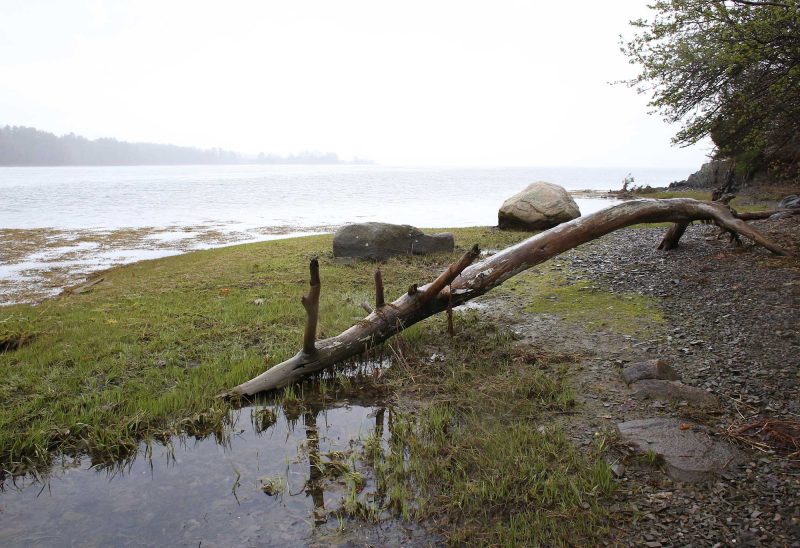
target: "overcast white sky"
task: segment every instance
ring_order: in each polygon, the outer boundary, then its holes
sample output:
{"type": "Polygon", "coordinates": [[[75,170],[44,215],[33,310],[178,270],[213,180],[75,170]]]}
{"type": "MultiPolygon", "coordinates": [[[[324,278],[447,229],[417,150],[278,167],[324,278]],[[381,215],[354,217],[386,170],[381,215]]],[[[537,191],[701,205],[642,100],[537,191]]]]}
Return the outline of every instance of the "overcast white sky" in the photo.
{"type": "Polygon", "coordinates": [[[699,167],[710,145],[682,149],[669,145],[674,130],[655,115],[647,115],[646,98],[623,86],[607,84],[635,73],[619,51],[618,34],[629,33],[627,21],[647,13],[646,0],[496,1],[292,1],[0,0],[0,124],[33,126],[51,132],[207,147],[217,146],[246,153],[288,153],[306,150],[333,151],[346,158],[358,155],[386,165],[486,165],[662,167],[699,167]]]}

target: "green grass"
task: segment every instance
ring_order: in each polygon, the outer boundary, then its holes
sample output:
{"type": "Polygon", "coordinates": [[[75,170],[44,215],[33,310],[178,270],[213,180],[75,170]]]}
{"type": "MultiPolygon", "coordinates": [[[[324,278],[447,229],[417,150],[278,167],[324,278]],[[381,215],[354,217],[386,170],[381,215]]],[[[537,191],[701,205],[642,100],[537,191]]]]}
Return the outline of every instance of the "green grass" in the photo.
{"type": "Polygon", "coordinates": [[[506,282],[498,291],[516,294],[526,301],[526,308],[529,312],[554,314],[569,322],[578,324],[591,331],[604,329],[627,335],[639,335],[649,332],[664,321],[655,299],[632,293],[612,292],[600,289],[583,280],[569,279],[569,273],[554,269],[549,263],[537,267],[534,271],[522,274],[506,282]]]}
{"type": "Polygon", "coordinates": [[[545,350],[516,348],[508,329],[482,320],[474,312],[459,316],[454,339],[443,338],[445,322],[436,317],[425,330],[415,327],[393,344],[405,360],[395,364],[388,374],[401,402],[416,401],[411,409],[393,411],[388,442],[382,443],[377,434],[363,440],[363,460],[373,468],[378,493],[351,494],[345,509],[358,517],[379,516],[386,512],[406,520],[418,520],[434,525],[449,543],[463,545],[577,545],[595,542],[609,531],[604,501],[615,488],[611,473],[596,447],[583,452],[574,447],[557,427],[545,426],[551,414],[569,412],[576,405],[569,375],[574,356],[549,355],[545,350]],[[443,361],[430,362],[427,358],[434,349],[443,356],[443,361]]]}
{"type": "MultiPolygon", "coordinates": [[[[99,463],[126,457],[144,437],[168,435],[177,430],[193,431],[218,428],[227,411],[227,405],[214,397],[294,354],[300,347],[305,316],[298,299],[308,288],[308,259],[321,256],[322,288],[319,335],[323,337],[336,334],[364,315],[358,303],[372,300],[372,263],[336,264],[330,255],[331,236],[327,235],[223,248],[133,264],[103,273],[105,280],[90,292],[48,300],[36,306],[23,305],[0,308],[0,337],[4,342],[0,362],[0,469],[23,471],[31,465],[46,465],[55,451],[88,453],[99,463]]],[[[424,283],[464,249],[450,255],[394,259],[382,266],[387,297],[392,300],[414,282],[424,283]]],[[[485,248],[504,247],[526,235],[478,228],[456,230],[457,242],[463,249],[476,242],[485,248]]]]}
{"type": "Polygon", "coordinates": [[[643,193],[639,196],[643,198],[658,199],[681,198],[689,198],[706,201],[711,200],[711,191],[688,190],[684,191],[661,191],[649,193],[643,193]]]}
{"type": "MultiPolygon", "coordinates": [[[[330,255],[331,236],[317,236],[218,249],[134,264],[103,273],[105,281],[86,294],[65,296],[36,305],[0,308],[0,334],[12,343],[0,356],[0,457],[3,469],[16,472],[45,468],[55,454],[89,453],[95,463],[110,463],[129,456],[144,438],[164,439],[174,433],[221,434],[230,407],[215,396],[294,354],[300,347],[305,317],[298,298],[308,290],[308,259],[320,256],[322,285],[319,336],[334,335],[365,315],[358,304],[372,299],[372,263],[339,264],[330,255]]],[[[570,377],[574,356],[549,354],[545,349],[516,348],[508,328],[483,320],[473,311],[456,315],[456,337],[446,337],[446,320],[439,315],[409,329],[391,342],[392,366],[380,380],[399,404],[393,409],[388,443],[377,437],[364,439],[359,463],[354,454],[327,455],[316,463],[320,477],[345,484],[344,513],[374,522],[388,515],[431,524],[452,543],[547,545],[580,544],[601,538],[609,528],[603,502],[614,486],[599,448],[580,452],[554,427],[541,428],[552,414],[570,413],[576,404],[570,377]],[[366,499],[365,461],[376,481],[378,498],[366,499]],[[432,352],[444,358],[430,361],[432,352]]],[[[647,312],[638,303],[616,302],[607,294],[565,289],[550,273],[533,273],[508,281],[531,300],[531,310],[562,314],[570,321],[585,321],[590,312],[569,301],[573,294],[591,298],[581,305],[607,319],[607,306],[626,305],[613,325],[622,329],[634,314],[647,312]]],[[[505,247],[530,235],[476,228],[454,230],[460,248],[450,255],[394,259],[381,266],[387,298],[392,300],[414,282],[425,283],[475,241],[484,249],[505,247]]],[[[313,383],[284,389],[277,397],[287,416],[299,416],[313,400],[325,401],[360,388],[348,377],[333,373],[313,383]]],[[[253,411],[251,419],[259,432],[268,429],[277,421],[274,411],[253,411]]],[[[279,496],[283,487],[264,477],[262,488],[279,496]]]]}

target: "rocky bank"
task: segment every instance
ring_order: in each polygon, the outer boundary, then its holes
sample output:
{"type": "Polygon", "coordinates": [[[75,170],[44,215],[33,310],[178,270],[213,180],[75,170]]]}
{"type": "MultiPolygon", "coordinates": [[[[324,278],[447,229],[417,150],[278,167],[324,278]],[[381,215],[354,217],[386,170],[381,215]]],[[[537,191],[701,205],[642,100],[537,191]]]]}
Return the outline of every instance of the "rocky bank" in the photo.
{"type": "MultiPolygon", "coordinates": [[[[761,426],[768,420],[800,425],[800,259],[775,257],[759,248],[736,249],[717,237],[715,227],[701,225],[690,227],[677,250],[667,253],[655,251],[665,228],[646,228],[618,231],[554,259],[554,270],[564,276],[566,284],[589,283],[588,287],[623,295],[639,294],[654,300],[664,321],[643,335],[632,336],[570,323],[554,314],[532,314],[524,308],[529,296],[516,294],[494,297],[499,305],[486,312],[512,325],[521,344],[579,356],[574,380],[579,404],[573,415],[553,417],[555,422],[567,430],[576,445],[604,444],[610,448],[607,455],[619,485],[611,509],[613,520],[610,544],[652,546],[800,546],[800,455],[790,441],[773,438],[761,426]],[[657,450],[646,452],[628,442],[624,425],[647,420],[662,421],[679,435],[682,430],[727,451],[712,473],[702,478],[680,477],[657,450]],[[685,385],[697,388],[714,400],[712,405],[698,405],[684,398],[642,398],[634,383],[629,386],[622,377],[623,367],[654,358],[669,363],[685,385]]],[[[759,221],[757,226],[780,244],[800,252],[800,218],[759,221]]]]}

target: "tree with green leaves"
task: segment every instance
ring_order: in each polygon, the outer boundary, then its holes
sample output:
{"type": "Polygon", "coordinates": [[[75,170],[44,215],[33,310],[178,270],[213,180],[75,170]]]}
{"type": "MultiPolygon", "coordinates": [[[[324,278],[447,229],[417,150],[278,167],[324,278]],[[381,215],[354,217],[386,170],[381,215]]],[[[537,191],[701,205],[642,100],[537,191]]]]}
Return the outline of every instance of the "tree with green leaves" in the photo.
{"type": "Polygon", "coordinates": [[[622,41],[622,50],[631,63],[642,67],[639,75],[626,83],[642,92],[652,94],[650,105],[669,122],[683,124],[672,141],[682,145],[694,144],[707,135],[715,142],[717,158],[733,158],[738,172],[746,176],[767,171],[774,177],[798,181],[800,177],[800,0],[660,0],[649,6],[653,14],[651,18],[631,21],[636,32],[632,39],[622,41]]]}

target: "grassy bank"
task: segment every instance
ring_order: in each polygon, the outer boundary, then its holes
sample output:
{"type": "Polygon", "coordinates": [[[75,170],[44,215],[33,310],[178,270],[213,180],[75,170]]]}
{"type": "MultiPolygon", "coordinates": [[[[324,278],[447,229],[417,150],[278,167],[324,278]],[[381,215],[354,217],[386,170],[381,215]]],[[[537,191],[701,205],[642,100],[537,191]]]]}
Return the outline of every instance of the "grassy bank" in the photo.
{"type": "MultiPolygon", "coordinates": [[[[358,303],[371,300],[373,263],[336,263],[330,255],[331,236],[316,236],[210,250],[134,264],[101,273],[103,280],[86,293],[65,295],[36,305],[0,308],[0,398],[0,453],[5,471],[44,473],[54,455],[88,453],[96,463],[111,463],[134,452],[143,438],[164,439],[175,433],[195,434],[218,430],[230,407],[214,396],[292,355],[299,348],[305,318],[298,299],[307,289],[307,260],[313,256],[321,257],[322,289],[320,336],[334,335],[364,315],[358,303]]],[[[451,542],[562,544],[598,538],[607,531],[604,497],[614,488],[610,473],[602,457],[602,446],[582,452],[571,445],[558,428],[546,425],[550,415],[570,413],[575,403],[569,375],[576,358],[515,347],[511,328],[482,320],[473,310],[458,315],[456,338],[447,338],[444,318],[438,316],[410,329],[392,343],[393,365],[381,380],[396,400],[389,443],[363,439],[363,459],[372,469],[384,502],[360,500],[356,482],[351,499],[342,506],[357,519],[387,516],[427,522],[451,542]]],[[[623,329],[640,308],[623,306],[627,301],[565,282],[562,274],[543,267],[515,278],[503,291],[527,295],[530,308],[583,322],[593,314],[612,318],[611,328],[623,329]],[[608,306],[620,306],[620,317],[607,315],[608,306]],[[588,299],[579,315],[579,299],[588,299]]],[[[530,234],[472,228],[454,230],[460,248],[450,255],[393,259],[381,267],[388,297],[397,296],[412,282],[425,283],[475,241],[484,249],[504,248],[530,234]]],[[[302,391],[290,391],[291,406],[303,408],[302,391]]]]}
{"type": "MultiPolygon", "coordinates": [[[[308,287],[307,259],[320,255],[323,281],[319,336],[334,335],[364,315],[358,303],[371,299],[373,264],[336,264],[330,255],[331,236],[318,236],[217,249],[133,264],[102,273],[103,281],[87,293],[63,296],[34,306],[16,306],[0,308],[0,436],[0,461],[3,469],[17,471],[48,462],[53,451],[86,452],[99,462],[116,459],[135,449],[142,436],[165,436],[174,431],[202,429],[220,422],[227,408],[214,396],[294,354],[300,346],[305,316],[298,300],[308,287]]],[[[383,266],[387,296],[393,298],[414,282],[424,283],[458,254],[447,256],[392,260],[383,266]]],[[[457,240],[462,247],[477,241],[483,248],[503,247],[525,236],[488,229],[457,230],[457,240]]]]}

